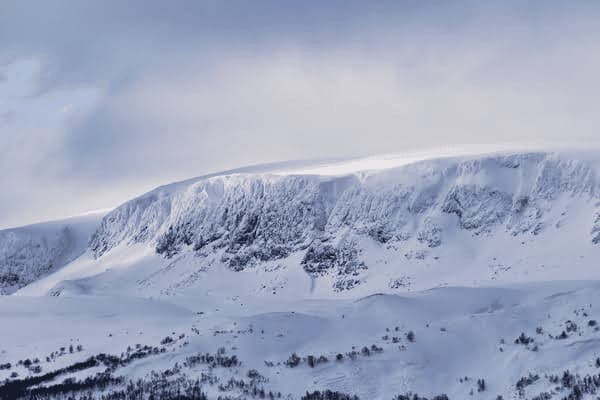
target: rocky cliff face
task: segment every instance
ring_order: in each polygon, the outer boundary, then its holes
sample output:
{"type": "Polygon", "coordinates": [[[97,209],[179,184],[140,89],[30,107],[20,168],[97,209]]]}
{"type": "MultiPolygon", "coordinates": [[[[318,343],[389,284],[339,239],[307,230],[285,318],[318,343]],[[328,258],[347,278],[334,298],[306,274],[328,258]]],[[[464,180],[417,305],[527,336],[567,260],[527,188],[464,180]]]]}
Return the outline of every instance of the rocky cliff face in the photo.
{"type": "Polygon", "coordinates": [[[0,294],[9,294],[22,287],[64,266],[85,252],[89,239],[99,223],[102,215],[93,215],[68,220],[45,223],[0,231],[0,294]]]}
{"type": "MultiPolygon", "coordinates": [[[[154,246],[156,253],[167,259],[184,254],[192,254],[201,259],[219,255],[220,261],[233,271],[240,271],[264,262],[288,258],[291,254],[302,253],[301,264],[306,273],[315,277],[328,275],[337,277],[333,286],[337,290],[350,289],[359,284],[361,273],[370,267],[362,255],[365,239],[387,246],[412,240],[423,248],[414,255],[421,258],[426,250],[443,246],[446,235],[452,235],[456,229],[478,236],[501,230],[514,236],[539,234],[560,224],[554,212],[563,201],[583,201],[595,210],[598,199],[598,169],[594,161],[550,153],[515,154],[429,160],[385,170],[357,172],[339,176],[292,174],[246,173],[212,177],[160,188],[125,204],[106,216],[89,243],[95,257],[100,258],[117,246],[144,243],[154,246]]],[[[594,212],[587,219],[584,236],[576,239],[596,243],[600,241],[600,214],[594,212]]]]}

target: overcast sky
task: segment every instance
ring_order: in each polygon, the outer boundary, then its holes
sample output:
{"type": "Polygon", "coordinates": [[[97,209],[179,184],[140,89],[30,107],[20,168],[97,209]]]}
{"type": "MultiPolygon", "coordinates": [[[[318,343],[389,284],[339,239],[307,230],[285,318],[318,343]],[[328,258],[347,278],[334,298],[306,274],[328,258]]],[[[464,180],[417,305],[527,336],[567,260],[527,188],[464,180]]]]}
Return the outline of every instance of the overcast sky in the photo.
{"type": "Polygon", "coordinates": [[[291,159],[342,157],[406,151],[457,144],[597,142],[600,115],[600,2],[567,1],[488,2],[412,1],[136,1],[46,1],[0,0],[0,228],[71,215],[98,208],[111,207],[160,184],[244,165],[291,159]]]}

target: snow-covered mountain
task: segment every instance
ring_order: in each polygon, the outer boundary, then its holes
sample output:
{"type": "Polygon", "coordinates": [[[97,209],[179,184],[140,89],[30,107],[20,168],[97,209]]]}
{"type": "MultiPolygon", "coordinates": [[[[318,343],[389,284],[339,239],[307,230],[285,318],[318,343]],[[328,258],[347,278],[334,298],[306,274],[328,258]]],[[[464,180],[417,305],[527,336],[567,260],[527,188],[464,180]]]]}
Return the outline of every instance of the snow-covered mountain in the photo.
{"type": "Polygon", "coordinates": [[[596,310],[600,297],[600,271],[596,263],[600,249],[600,151],[514,152],[436,157],[381,157],[332,163],[283,164],[242,169],[163,186],[130,201],[100,217],[0,231],[0,271],[15,271],[19,284],[4,288],[7,292],[28,283],[13,295],[0,298],[0,400],[9,399],[262,399],[337,400],[370,399],[404,400],[491,399],[595,399],[600,391],[600,315],[596,310]]]}
{"type": "Polygon", "coordinates": [[[386,166],[372,169],[372,160],[290,169],[283,167],[219,174],[164,186],[123,204],[105,216],[90,240],[88,253],[63,270],[25,289],[24,293],[60,293],[71,290],[89,293],[132,291],[142,295],[173,294],[216,289],[215,285],[232,295],[286,292],[295,297],[359,296],[376,292],[422,289],[444,285],[477,285],[492,281],[517,282],[570,277],[583,279],[599,277],[593,261],[600,241],[600,152],[562,152],[503,153],[438,158],[415,161],[389,157],[386,166]]]}
{"type": "Polygon", "coordinates": [[[78,257],[86,251],[90,237],[97,227],[104,213],[100,212],[58,221],[46,222],[17,228],[0,230],[0,294],[10,293],[40,278],[58,270],[78,257]]]}

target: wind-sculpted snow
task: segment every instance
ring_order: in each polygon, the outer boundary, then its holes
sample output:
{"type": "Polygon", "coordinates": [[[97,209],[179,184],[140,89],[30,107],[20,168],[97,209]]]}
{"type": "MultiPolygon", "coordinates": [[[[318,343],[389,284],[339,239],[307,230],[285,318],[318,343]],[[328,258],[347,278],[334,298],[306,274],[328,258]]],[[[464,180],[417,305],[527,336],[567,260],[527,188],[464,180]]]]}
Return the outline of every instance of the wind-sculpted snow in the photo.
{"type": "Polygon", "coordinates": [[[579,201],[589,204],[590,214],[584,217],[586,227],[579,237],[568,239],[593,243],[600,242],[600,226],[596,203],[598,199],[597,165],[590,158],[558,153],[519,153],[510,154],[428,160],[386,170],[362,171],[340,176],[265,173],[243,173],[202,178],[157,189],[118,208],[106,216],[89,244],[98,259],[116,247],[140,243],[153,245],[157,253],[168,259],[193,253],[200,264],[215,257],[233,271],[240,271],[269,261],[285,259],[300,252],[300,264],[307,274],[316,278],[329,275],[334,277],[333,287],[337,290],[350,289],[360,284],[371,265],[365,250],[366,243],[397,248],[410,241],[414,242],[404,255],[408,258],[425,259],[428,249],[443,248],[446,238],[463,231],[475,236],[493,235],[503,231],[512,236],[538,235],[545,230],[556,229],[564,222],[567,208],[579,201]]]}
{"type": "Polygon", "coordinates": [[[380,294],[350,299],[314,299],[289,302],[275,296],[269,298],[245,297],[225,298],[218,292],[212,296],[145,299],[123,296],[27,297],[5,296],[0,299],[0,399],[96,400],[117,399],[282,399],[297,400],[320,399],[456,400],[463,399],[521,399],[525,400],[596,399],[600,390],[599,321],[600,282],[578,281],[474,288],[456,287],[435,289],[399,295],[380,294]],[[320,397],[316,391],[334,393],[320,397]]]}
{"type": "Polygon", "coordinates": [[[34,225],[0,231],[0,294],[8,294],[65,265],[79,256],[86,250],[88,240],[98,224],[101,216],[97,215],[34,225]]]}
{"type": "Polygon", "coordinates": [[[529,153],[434,159],[377,170],[364,169],[338,175],[260,169],[203,177],[162,187],[120,206],[100,221],[90,221],[85,230],[73,222],[55,223],[0,232],[0,271],[11,286],[5,293],[35,279],[12,296],[0,296],[0,336],[5,344],[0,350],[0,398],[95,399],[147,398],[296,399],[354,399],[439,400],[472,398],[519,399],[587,399],[600,394],[600,318],[596,305],[600,296],[600,271],[597,267],[600,238],[599,153],[529,153]]]}
{"type": "Polygon", "coordinates": [[[504,222],[511,211],[513,200],[511,194],[502,192],[492,188],[473,185],[460,185],[452,188],[445,198],[442,207],[442,212],[456,214],[459,219],[461,228],[470,230],[475,229],[489,229],[496,224],[504,222]]]}
{"type": "Polygon", "coordinates": [[[327,181],[314,176],[300,177],[254,176],[234,175],[209,179],[192,184],[184,190],[165,196],[160,190],[126,204],[107,216],[91,241],[91,245],[96,255],[100,256],[121,242],[134,243],[152,240],[156,242],[156,252],[171,257],[188,247],[198,252],[221,248],[225,249],[225,257],[233,269],[241,268],[252,260],[286,257],[291,249],[307,247],[314,238],[323,232],[338,193],[350,184],[352,180],[339,180],[327,181]]]}

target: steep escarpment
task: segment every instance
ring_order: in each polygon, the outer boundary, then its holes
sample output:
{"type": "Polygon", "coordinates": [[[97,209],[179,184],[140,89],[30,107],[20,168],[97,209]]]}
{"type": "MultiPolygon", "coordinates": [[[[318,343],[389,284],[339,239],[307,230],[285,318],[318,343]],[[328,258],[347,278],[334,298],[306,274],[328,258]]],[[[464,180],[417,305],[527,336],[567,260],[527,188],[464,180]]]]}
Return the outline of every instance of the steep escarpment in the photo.
{"type": "Polygon", "coordinates": [[[22,287],[62,267],[75,259],[86,251],[89,239],[99,223],[102,215],[89,216],[28,226],[0,231],[0,294],[9,294],[22,287]]]}
{"type": "Polygon", "coordinates": [[[334,277],[334,290],[347,290],[359,285],[371,264],[365,250],[369,243],[398,248],[409,242],[414,243],[404,257],[426,258],[428,250],[443,246],[446,239],[461,231],[473,237],[502,233],[512,236],[535,236],[547,230],[557,230],[567,217],[566,210],[582,201],[589,211],[578,237],[568,239],[596,243],[600,242],[600,218],[597,210],[598,192],[597,166],[593,160],[554,153],[518,153],[496,155],[428,160],[384,170],[364,170],[336,176],[296,173],[249,173],[215,176],[160,188],[125,204],[106,216],[89,243],[95,257],[100,258],[116,247],[140,243],[152,245],[156,252],[168,260],[187,254],[193,254],[196,260],[216,260],[236,272],[270,261],[285,259],[294,254],[301,254],[300,264],[306,273],[316,278],[327,276],[334,277]]]}
{"type": "Polygon", "coordinates": [[[186,249],[198,252],[223,248],[232,268],[241,268],[252,260],[284,257],[297,248],[304,248],[324,232],[331,212],[339,195],[354,182],[354,178],[327,180],[314,176],[294,176],[284,177],[264,175],[253,176],[235,175],[202,180],[192,184],[183,190],[167,194],[160,190],[128,203],[107,216],[93,237],[90,245],[97,258],[121,243],[131,244],[150,241],[156,244],[156,252],[169,258],[186,249]]]}

